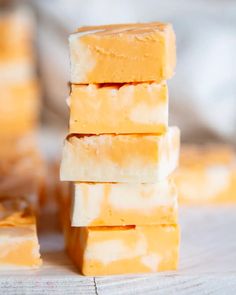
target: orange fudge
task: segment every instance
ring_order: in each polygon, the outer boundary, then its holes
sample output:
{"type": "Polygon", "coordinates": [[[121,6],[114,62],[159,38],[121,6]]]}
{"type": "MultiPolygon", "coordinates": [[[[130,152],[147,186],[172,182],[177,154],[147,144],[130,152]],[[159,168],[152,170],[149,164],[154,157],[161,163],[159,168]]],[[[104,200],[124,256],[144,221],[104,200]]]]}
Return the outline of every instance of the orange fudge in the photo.
{"type": "Polygon", "coordinates": [[[154,83],[122,84],[108,85],[110,84],[100,85],[91,84],[89,85],[72,85],[71,95],[69,100],[70,112],[70,133],[89,134],[114,133],[147,133],[162,134],[167,130],[168,122],[168,91],[166,81],[160,84],[154,83]]]}
{"type": "Polygon", "coordinates": [[[23,81],[32,78],[32,74],[34,77],[34,61],[32,41],[33,36],[34,32],[34,22],[33,17],[29,10],[25,9],[14,9],[16,10],[2,12],[0,16],[0,83],[4,82],[23,81]]]}
{"type": "Polygon", "coordinates": [[[178,265],[179,247],[179,229],[178,225],[159,225],[153,226],[132,226],[110,227],[79,227],[75,228],[69,227],[66,235],[67,241],[67,250],[69,255],[82,274],[91,276],[133,273],[140,273],[176,270],[178,265]]]}
{"type": "Polygon", "coordinates": [[[160,271],[175,270],[178,265],[180,237],[180,231],[179,226],[175,224],[171,225],[160,225],[138,226],[133,225],[127,226],[110,226],[88,227],[72,227],[71,225],[69,208],[71,199],[70,193],[60,197],[59,204],[65,240],[66,249],[69,255],[82,274],[91,276],[100,275],[153,272],[160,271]]]}
{"type": "Polygon", "coordinates": [[[40,266],[42,262],[41,262],[39,250],[39,245],[36,230],[36,219],[25,200],[21,199],[14,200],[5,198],[0,200],[0,268],[9,268],[28,267],[36,267],[40,266]]]}
{"type": "MultiPolygon", "coordinates": [[[[71,203],[73,190],[73,186],[71,182],[61,182],[57,184],[56,191],[55,190],[56,196],[57,206],[59,214],[59,222],[62,229],[65,227],[65,220],[70,220],[70,218],[67,217],[67,212],[65,212],[70,210],[65,210],[65,208],[69,208],[71,207],[71,203]]],[[[70,221],[69,222],[69,226],[71,225],[70,221]]]]}
{"type": "Polygon", "coordinates": [[[45,175],[45,171],[44,162],[41,154],[37,147],[37,143],[35,138],[32,134],[28,134],[20,137],[12,137],[11,135],[4,137],[5,138],[0,137],[0,196],[26,196],[31,199],[37,199],[37,194],[40,190],[45,175]]]}
{"type": "Polygon", "coordinates": [[[231,147],[222,145],[209,145],[203,146],[185,145],[181,151],[180,166],[175,175],[175,180],[178,187],[179,197],[179,202],[186,204],[200,204],[223,203],[236,203],[236,153],[231,147]]]}
{"type": "Polygon", "coordinates": [[[176,60],[175,37],[171,24],[154,23],[121,24],[90,27],[82,27],[75,33],[70,35],[69,41],[70,45],[71,67],[71,82],[77,84],[102,83],[118,83],[160,81],[171,78],[174,72],[176,60]]]}
{"type": "Polygon", "coordinates": [[[177,223],[177,194],[176,189],[173,183],[167,180],[166,180],[153,184],[141,184],[113,183],[75,183],[74,188],[74,192],[72,197],[73,203],[71,210],[71,226],[104,226],[137,225],[175,224],[177,223]]]}
{"type": "Polygon", "coordinates": [[[36,81],[25,81],[24,83],[6,84],[0,84],[1,95],[0,96],[0,124],[5,127],[0,129],[0,138],[9,134],[12,136],[20,135],[31,131],[35,129],[37,125],[37,121],[39,113],[39,92],[38,85],[36,81]]]}
{"type": "Polygon", "coordinates": [[[64,146],[60,174],[61,180],[69,181],[98,182],[116,182],[139,183],[153,183],[165,179],[176,167],[178,163],[180,134],[178,127],[172,127],[163,135],[97,135],[85,136],[73,135],[66,138],[64,146]]]}
{"type": "Polygon", "coordinates": [[[32,56],[32,48],[33,50],[32,42],[35,26],[34,20],[30,10],[26,9],[14,9],[10,11],[8,10],[2,12],[0,16],[0,61],[5,60],[10,60],[17,58],[22,58],[27,59],[32,56]]]}
{"type": "Polygon", "coordinates": [[[31,130],[36,127],[36,125],[39,113],[39,92],[38,83],[34,80],[30,80],[22,83],[19,83],[0,85],[1,92],[0,99],[0,121],[5,127],[0,130],[0,136],[9,134],[13,135],[17,135],[31,130]]]}

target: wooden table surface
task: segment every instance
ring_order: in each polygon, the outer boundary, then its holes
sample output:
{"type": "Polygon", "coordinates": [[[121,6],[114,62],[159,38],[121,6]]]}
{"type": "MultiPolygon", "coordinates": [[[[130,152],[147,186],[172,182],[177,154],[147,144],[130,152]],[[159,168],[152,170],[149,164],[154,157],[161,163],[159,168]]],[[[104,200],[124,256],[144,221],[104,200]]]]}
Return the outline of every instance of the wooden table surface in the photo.
{"type": "Polygon", "coordinates": [[[50,214],[45,214],[43,219],[45,223],[40,225],[39,231],[42,256],[44,262],[42,268],[35,270],[16,270],[0,271],[0,294],[48,294],[64,294],[68,295],[73,294],[106,294],[110,295],[115,294],[164,294],[168,295],[175,294],[236,294],[236,207],[226,207],[206,208],[201,207],[197,208],[181,208],[180,213],[180,220],[182,229],[181,255],[179,268],[178,272],[159,273],[139,275],[96,277],[84,277],[78,274],[63,250],[63,238],[56,225],[57,216],[50,214]]]}

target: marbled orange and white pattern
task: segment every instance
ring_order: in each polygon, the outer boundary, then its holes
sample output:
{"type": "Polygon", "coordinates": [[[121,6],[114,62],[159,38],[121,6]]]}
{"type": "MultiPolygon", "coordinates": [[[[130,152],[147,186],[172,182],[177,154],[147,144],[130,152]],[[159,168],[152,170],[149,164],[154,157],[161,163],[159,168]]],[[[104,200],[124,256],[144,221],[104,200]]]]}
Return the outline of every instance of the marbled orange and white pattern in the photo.
{"type": "Polygon", "coordinates": [[[70,256],[83,275],[108,275],[115,274],[138,273],[164,271],[176,269],[178,265],[179,247],[179,229],[178,225],[150,225],[148,226],[132,226],[110,227],[84,227],[70,228],[67,237],[67,249],[70,256]]]}
{"type": "Polygon", "coordinates": [[[118,134],[145,133],[162,134],[167,130],[168,122],[168,91],[166,81],[159,84],[155,83],[121,84],[109,85],[110,84],[100,85],[96,84],[84,85],[77,85],[73,84],[70,97],[68,101],[70,109],[70,133],[85,134],[93,134],[114,133],[118,134]]]}
{"type": "Polygon", "coordinates": [[[137,225],[177,224],[177,218],[178,207],[177,196],[177,192],[175,186],[172,181],[164,180],[154,184],[149,184],[109,183],[83,183],[79,182],[74,184],[74,190],[72,198],[71,217],[71,226],[104,226],[137,225]]]}
{"type": "Polygon", "coordinates": [[[17,199],[5,198],[0,200],[0,268],[36,267],[40,266],[42,262],[40,258],[39,247],[36,228],[36,220],[28,204],[24,199],[19,198],[17,199]]]}
{"type": "Polygon", "coordinates": [[[70,136],[65,140],[60,173],[61,180],[71,181],[92,182],[114,182],[137,183],[154,183],[164,179],[172,173],[178,164],[180,139],[180,133],[178,127],[170,127],[165,135],[110,135],[112,134],[86,136],[74,135],[70,136]]]}
{"type": "Polygon", "coordinates": [[[69,37],[71,62],[71,76],[70,81],[75,84],[104,83],[117,83],[161,81],[172,77],[174,70],[176,61],[175,36],[171,25],[154,22],[152,23],[112,25],[89,27],[83,27],[69,37]]]}
{"type": "Polygon", "coordinates": [[[181,153],[180,162],[180,166],[176,172],[174,177],[178,188],[180,202],[186,204],[235,203],[236,201],[236,152],[229,146],[222,145],[218,144],[219,145],[207,145],[205,146],[189,145],[184,146],[181,153]]]}

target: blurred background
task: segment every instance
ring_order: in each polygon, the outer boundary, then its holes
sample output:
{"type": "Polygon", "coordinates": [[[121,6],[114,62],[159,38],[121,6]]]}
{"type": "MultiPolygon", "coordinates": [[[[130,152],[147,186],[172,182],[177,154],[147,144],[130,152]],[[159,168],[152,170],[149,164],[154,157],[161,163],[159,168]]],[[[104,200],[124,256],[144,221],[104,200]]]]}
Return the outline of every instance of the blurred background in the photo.
{"type": "Polygon", "coordinates": [[[180,126],[183,140],[192,142],[213,141],[220,141],[236,143],[236,8],[236,1],[223,1],[211,0],[207,1],[181,0],[168,0],[164,1],[152,0],[89,0],[85,1],[79,0],[53,0],[11,1],[0,1],[1,12],[15,6],[23,6],[31,10],[34,24],[35,34],[34,38],[37,57],[36,60],[43,103],[42,108],[42,122],[44,126],[66,130],[68,119],[68,110],[65,100],[68,95],[69,66],[68,35],[80,26],[112,23],[160,21],[173,23],[177,38],[177,62],[176,75],[169,81],[170,93],[170,122],[180,126]]]}
{"type": "Polygon", "coordinates": [[[180,168],[174,177],[178,188],[180,203],[199,204],[220,203],[236,203],[236,155],[235,151],[236,137],[236,1],[232,0],[112,0],[0,0],[0,196],[32,196],[36,199],[30,203],[48,204],[55,198],[61,199],[57,202],[64,212],[64,204],[71,195],[68,184],[59,182],[59,165],[64,138],[68,131],[69,110],[65,100],[69,95],[69,71],[70,67],[68,37],[78,27],[85,25],[158,21],[172,23],[176,34],[177,48],[177,64],[175,77],[168,81],[170,101],[170,125],[178,125],[181,130],[182,141],[188,143],[200,143],[193,147],[183,144],[181,150],[180,168]],[[218,147],[202,149],[202,143],[220,143],[218,147]]]}

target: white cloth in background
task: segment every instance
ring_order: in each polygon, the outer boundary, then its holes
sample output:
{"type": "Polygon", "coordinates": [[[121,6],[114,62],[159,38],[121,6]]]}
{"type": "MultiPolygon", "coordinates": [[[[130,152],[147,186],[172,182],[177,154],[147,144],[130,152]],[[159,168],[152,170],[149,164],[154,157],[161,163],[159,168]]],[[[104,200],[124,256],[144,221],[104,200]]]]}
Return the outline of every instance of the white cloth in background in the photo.
{"type": "Polygon", "coordinates": [[[52,122],[56,117],[65,125],[67,125],[65,117],[67,112],[65,101],[68,91],[67,83],[69,79],[69,63],[67,37],[76,27],[83,25],[101,24],[121,22],[164,21],[172,22],[177,36],[177,44],[178,62],[175,77],[169,82],[170,90],[170,112],[171,122],[180,126],[184,139],[195,140],[204,140],[218,138],[236,143],[236,1],[219,1],[169,0],[165,1],[153,0],[71,0],[37,1],[31,1],[39,14],[39,32],[40,66],[46,94],[46,105],[50,111],[52,122]]]}

